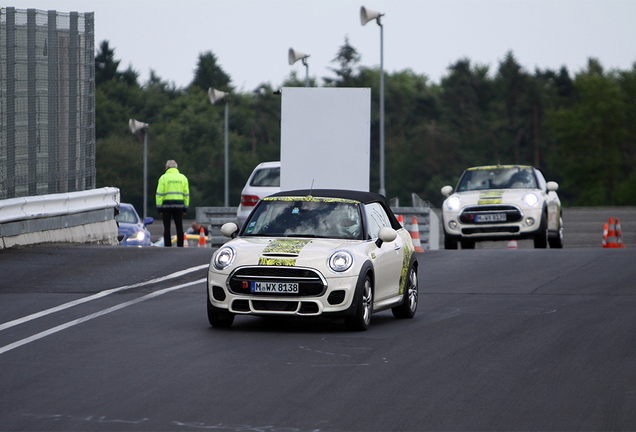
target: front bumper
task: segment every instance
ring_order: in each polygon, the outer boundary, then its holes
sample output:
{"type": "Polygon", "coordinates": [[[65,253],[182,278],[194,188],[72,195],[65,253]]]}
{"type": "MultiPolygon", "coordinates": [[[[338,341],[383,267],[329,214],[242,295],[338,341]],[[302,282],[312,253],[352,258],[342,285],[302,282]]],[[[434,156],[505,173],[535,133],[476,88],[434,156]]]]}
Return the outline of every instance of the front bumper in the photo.
{"type": "Polygon", "coordinates": [[[350,313],[359,276],[355,275],[342,277],[327,277],[313,269],[295,267],[291,268],[268,266],[242,267],[235,269],[230,273],[218,271],[211,265],[208,274],[208,297],[211,305],[219,309],[225,309],[234,314],[257,315],[295,316],[346,315],[350,313]],[[250,282],[261,282],[274,280],[298,283],[300,287],[298,294],[249,293],[250,282]]]}
{"type": "Polygon", "coordinates": [[[468,206],[461,209],[457,212],[443,211],[443,221],[445,235],[457,238],[479,240],[504,240],[533,238],[540,229],[542,212],[542,208],[532,208],[522,209],[517,206],[468,206]],[[505,215],[505,220],[486,222],[479,222],[479,218],[487,215],[505,215]]]}

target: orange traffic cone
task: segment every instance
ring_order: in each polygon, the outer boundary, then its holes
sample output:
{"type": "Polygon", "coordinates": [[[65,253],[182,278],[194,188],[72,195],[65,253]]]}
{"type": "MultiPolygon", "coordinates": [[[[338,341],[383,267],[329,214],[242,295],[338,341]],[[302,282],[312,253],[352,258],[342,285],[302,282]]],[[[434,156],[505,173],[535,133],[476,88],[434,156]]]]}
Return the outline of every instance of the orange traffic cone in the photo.
{"type": "Polygon", "coordinates": [[[615,223],[615,229],[617,248],[625,248],[625,246],[622,241],[622,235],[620,223],[618,218],[616,218],[615,223]]]}
{"type": "Polygon", "coordinates": [[[507,248],[510,249],[516,249],[518,248],[516,240],[510,240],[507,245],[507,248]]]}
{"type": "Polygon", "coordinates": [[[614,221],[612,217],[609,218],[609,219],[607,240],[603,247],[606,248],[615,248],[617,247],[614,221]]]}
{"type": "Polygon", "coordinates": [[[604,225],[603,238],[602,245],[605,249],[607,243],[608,229],[608,225],[606,222],[604,225]]]}
{"type": "Polygon", "coordinates": [[[410,234],[413,243],[414,249],[417,252],[424,252],[424,251],[421,246],[420,238],[419,233],[419,227],[418,225],[416,216],[413,216],[410,234]]]}
{"type": "Polygon", "coordinates": [[[398,221],[402,227],[403,228],[404,228],[404,224],[402,215],[398,215],[398,221]]]}
{"type": "Polygon", "coordinates": [[[189,247],[188,244],[187,234],[184,233],[184,236],[183,247],[189,247]]]}
{"type": "Polygon", "coordinates": [[[206,246],[206,239],[203,226],[202,228],[201,226],[199,238],[198,245],[199,248],[205,248],[206,246]]]}

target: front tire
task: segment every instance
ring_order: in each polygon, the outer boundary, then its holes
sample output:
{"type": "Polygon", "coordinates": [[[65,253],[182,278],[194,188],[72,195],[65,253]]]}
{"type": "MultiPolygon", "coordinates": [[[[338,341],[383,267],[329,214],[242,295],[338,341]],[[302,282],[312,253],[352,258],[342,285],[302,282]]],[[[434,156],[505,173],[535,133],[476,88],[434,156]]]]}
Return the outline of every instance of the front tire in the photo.
{"type": "Polygon", "coordinates": [[[403,303],[399,306],[392,308],[392,312],[395,318],[402,319],[408,319],[413,318],[416,312],[418,303],[418,286],[417,269],[413,266],[411,266],[407,274],[407,279],[404,294],[403,303]]]}
{"type": "Polygon", "coordinates": [[[455,250],[458,249],[458,242],[456,238],[451,236],[445,233],[444,238],[444,245],[445,249],[451,250],[455,250]]]}
{"type": "Polygon", "coordinates": [[[539,248],[543,249],[547,248],[548,242],[548,233],[547,220],[547,216],[545,212],[543,212],[541,218],[540,228],[535,235],[534,240],[534,248],[539,248]]]}
{"type": "Polygon", "coordinates": [[[550,248],[555,248],[560,249],[564,247],[564,235],[563,220],[562,216],[559,216],[559,225],[557,233],[557,236],[553,237],[549,237],[549,242],[550,248]]]}
{"type": "Polygon", "coordinates": [[[227,310],[214,307],[210,302],[209,298],[207,302],[207,307],[208,319],[211,326],[219,328],[229,328],[233,323],[235,315],[227,310]]]}
{"type": "Polygon", "coordinates": [[[475,249],[475,241],[473,240],[466,240],[462,239],[461,242],[461,249],[475,249]]]}
{"type": "Polygon", "coordinates": [[[364,278],[361,287],[360,286],[356,293],[356,303],[357,305],[355,315],[350,317],[345,317],[345,325],[349,330],[358,331],[366,331],[370,325],[373,306],[373,290],[371,280],[368,274],[364,278]]]}

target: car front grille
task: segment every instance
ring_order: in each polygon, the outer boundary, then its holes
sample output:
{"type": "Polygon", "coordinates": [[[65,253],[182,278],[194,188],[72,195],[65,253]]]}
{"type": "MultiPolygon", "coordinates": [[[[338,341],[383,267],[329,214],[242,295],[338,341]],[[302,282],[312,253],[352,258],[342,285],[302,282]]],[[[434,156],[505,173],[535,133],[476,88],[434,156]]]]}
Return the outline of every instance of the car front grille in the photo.
{"type": "Polygon", "coordinates": [[[286,312],[295,312],[298,308],[298,301],[291,302],[281,301],[271,301],[253,300],[252,303],[255,310],[260,311],[286,312]]]}
{"type": "Polygon", "coordinates": [[[491,226],[487,227],[476,227],[462,228],[462,234],[468,235],[475,234],[498,234],[496,233],[505,234],[507,233],[512,234],[519,233],[520,230],[518,226],[491,226]]]}
{"type": "Polygon", "coordinates": [[[326,289],[326,282],[322,276],[317,272],[311,269],[292,267],[260,266],[253,267],[243,267],[236,270],[229,278],[229,289],[232,293],[246,295],[270,296],[274,295],[287,297],[318,296],[322,295],[326,289]],[[299,283],[299,290],[298,294],[258,293],[250,292],[251,282],[276,282],[299,283]]]}
{"type": "Polygon", "coordinates": [[[316,302],[310,301],[288,300],[289,301],[281,300],[253,299],[251,300],[241,299],[237,299],[232,302],[230,310],[235,313],[275,314],[316,316],[320,314],[320,308],[316,302]]]}
{"type": "Polygon", "coordinates": [[[506,221],[488,222],[488,224],[501,224],[519,222],[522,218],[522,212],[518,207],[510,205],[482,205],[480,206],[465,207],[459,216],[459,220],[462,224],[469,225],[478,225],[479,223],[475,222],[475,216],[479,215],[494,214],[506,214],[506,221]]]}

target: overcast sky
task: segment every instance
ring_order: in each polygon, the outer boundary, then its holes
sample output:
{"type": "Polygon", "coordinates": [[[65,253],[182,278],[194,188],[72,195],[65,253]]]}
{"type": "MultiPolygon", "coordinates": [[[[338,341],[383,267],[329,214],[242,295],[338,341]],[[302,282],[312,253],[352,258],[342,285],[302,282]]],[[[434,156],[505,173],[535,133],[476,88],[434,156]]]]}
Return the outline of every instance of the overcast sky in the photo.
{"type": "Polygon", "coordinates": [[[536,69],[558,69],[565,65],[573,75],[585,68],[590,57],[597,58],[606,69],[630,70],[636,61],[636,0],[272,0],[17,0],[8,4],[17,8],[95,13],[95,46],[108,39],[123,72],[129,65],[140,74],[140,83],[146,83],[151,69],[163,80],[182,88],[191,83],[199,54],[212,51],[238,91],[247,92],[268,81],[276,89],[293,70],[304,81],[305,69],[301,62],[289,66],[287,54],[290,47],[310,55],[308,60],[310,77],[335,76],[329,68],[338,66],[332,61],[346,37],[361,56],[361,66],[376,67],[380,65],[380,27],[373,21],[363,27],[360,22],[360,6],[384,13],[384,68],[387,73],[409,69],[437,83],[446,75],[448,66],[466,57],[472,64],[488,65],[493,74],[507,52],[511,50],[519,63],[531,74],[536,69]]]}

